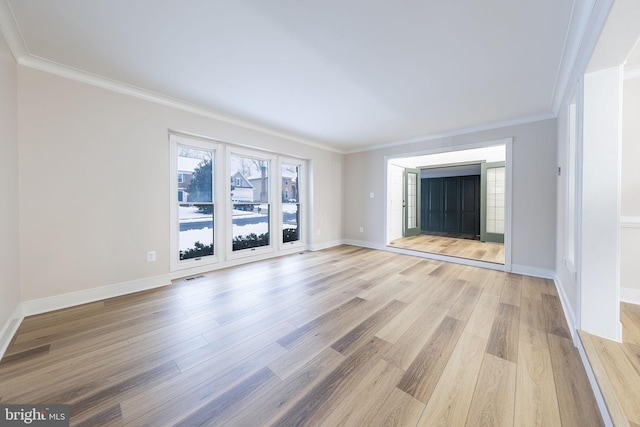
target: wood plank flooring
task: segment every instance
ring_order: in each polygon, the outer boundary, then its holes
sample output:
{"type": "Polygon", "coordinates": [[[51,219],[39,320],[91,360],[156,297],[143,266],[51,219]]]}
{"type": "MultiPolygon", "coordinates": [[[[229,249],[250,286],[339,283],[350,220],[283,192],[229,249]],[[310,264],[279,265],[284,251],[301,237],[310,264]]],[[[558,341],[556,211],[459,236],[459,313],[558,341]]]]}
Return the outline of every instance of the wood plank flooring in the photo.
{"type": "Polygon", "coordinates": [[[323,251],[302,253],[213,272],[197,279],[177,281],[171,286],[25,318],[0,365],[0,403],[65,403],[71,405],[71,425],[90,426],[270,426],[490,426],[599,426],[603,425],[580,358],[569,337],[553,282],[546,280],[344,245],[323,251]]]}
{"type": "Polygon", "coordinates": [[[621,425],[640,426],[640,306],[622,302],[621,307],[621,320],[623,328],[623,342],[619,343],[588,334],[581,331],[580,336],[590,363],[615,426],[621,425]]]}
{"type": "Polygon", "coordinates": [[[450,256],[460,258],[470,259],[500,264],[504,264],[505,260],[504,253],[504,245],[499,243],[491,243],[472,240],[421,234],[422,235],[401,238],[392,240],[388,246],[404,249],[450,256]]]}

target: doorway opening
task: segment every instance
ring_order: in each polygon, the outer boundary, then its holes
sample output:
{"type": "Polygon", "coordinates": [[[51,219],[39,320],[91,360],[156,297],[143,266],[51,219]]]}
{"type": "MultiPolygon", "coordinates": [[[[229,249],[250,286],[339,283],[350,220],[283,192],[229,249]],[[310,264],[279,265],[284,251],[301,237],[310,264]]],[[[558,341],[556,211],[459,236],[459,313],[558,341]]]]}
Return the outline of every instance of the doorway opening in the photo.
{"type": "Polygon", "coordinates": [[[408,252],[425,257],[484,266],[510,271],[510,223],[511,137],[503,140],[487,142],[446,151],[439,150],[387,158],[387,247],[396,251],[408,252]]]}

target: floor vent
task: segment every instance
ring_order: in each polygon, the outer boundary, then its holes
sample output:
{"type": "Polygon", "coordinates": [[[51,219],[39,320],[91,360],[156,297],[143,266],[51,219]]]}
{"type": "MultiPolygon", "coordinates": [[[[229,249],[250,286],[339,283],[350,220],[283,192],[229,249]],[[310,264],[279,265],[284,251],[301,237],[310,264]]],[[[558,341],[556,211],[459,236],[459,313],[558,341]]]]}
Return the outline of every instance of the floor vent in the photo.
{"type": "Polygon", "coordinates": [[[185,278],[185,281],[189,281],[201,278],[204,278],[204,275],[200,275],[196,276],[185,278]]]}

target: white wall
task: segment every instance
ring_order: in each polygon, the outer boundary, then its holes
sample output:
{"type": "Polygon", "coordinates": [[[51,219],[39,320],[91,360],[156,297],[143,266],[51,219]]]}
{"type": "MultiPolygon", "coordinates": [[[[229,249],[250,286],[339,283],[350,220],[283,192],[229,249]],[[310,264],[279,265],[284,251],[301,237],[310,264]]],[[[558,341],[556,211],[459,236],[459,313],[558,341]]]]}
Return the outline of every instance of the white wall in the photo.
{"type": "Polygon", "coordinates": [[[580,318],[579,327],[587,332],[612,340],[621,340],[621,327],[619,321],[619,288],[620,274],[619,265],[620,170],[622,107],[622,66],[617,66],[584,75],[584,113],[582,147],[582,178],[581,217],[580,234],[582,239],[580,256],[577,264],[578,278],[580,285],[580,318]]]}
{"type": "Polygon", "coordinates": [[[640,263],[638,263],[638,254],[640,254],[640,169],[638,162],[640,158],[640,78],[624,79],[623,88],[623,117],[622,140],[622,168],[621,191],[621,209],[622,223],[620,240],[621,256],[621,299],[640,304],[640,263]]]}
{"type": "Polygon", "coordinates": [[[19,66],[18,117],[20,141],[20,271],[24,301],[93,289],[102,286],[163,278],[169,273],[169,155],[168,128],[175,129],[309,159],[315,174],[312,191],[314,207],[313,247],[328,245],[342,238],[342,183],[343,155],[269,135],[25,67],[19,66]],[[146,252],[157,251],[157,262],[146,262],[146,252]]]}
{"type": "Polygon", "coordinates": [[[387,240],[391,240],[402,237],[404,222],[403,196],[404,188],[404,168],[391,163],[389,163],[387,167],[387,240]]]}
{"type": "MultiPolygon", "coordinates": [[[[563,297],[563,301],[565,310],[569,311],[568,317],[574,321],[579,312],[579,292],[576,278],[574,265],[567,265],[565,258],[567,254],[567,209],[568,175],[569,171],[568,164],[569,124],[568,104],[564,104],[560,110],[558,117],[558,165],[562,169],[561,175],[557,177],[557,222],[556,245],[556,277],[559,291],[563,297]]],[[[576,325],[570,325],[572,328],[576,325]]]]}
{"type": "Polygon", "coordinates": [[[510,137],[514,137],[513,150],[513,223],[512,264],[515,269],[525,269],[530,272],[552,275],[555,263],[556,189],[556,119],[535,122],[442,138],[345,155],[345,166],[344,234],[346,239],[360,242],[373,247],[382,247],[385,243],[385,229],[384,216],[386,208],[384,195],[386,179],[384,175],[385,156],[409,155],[440,148],[452,148],[510,137]],[[358,232],[361,226],[365,228],[363,233],[358,232]],[[376,197],[369,198],[372,191],[376,197]]]}
{"type": "Polygon", "coordinates": [[[16,63],[1,33],[0,34],[0,194],[2,198],[0,205],[0,356],[3,351],[3,333],[10,333],[13,326],[8,324],[20,301],[20,284],[18,255],[19,251],[19,241],[18,224],[19,220],[18,171],[17,95],[17,68],[16,63]]]}

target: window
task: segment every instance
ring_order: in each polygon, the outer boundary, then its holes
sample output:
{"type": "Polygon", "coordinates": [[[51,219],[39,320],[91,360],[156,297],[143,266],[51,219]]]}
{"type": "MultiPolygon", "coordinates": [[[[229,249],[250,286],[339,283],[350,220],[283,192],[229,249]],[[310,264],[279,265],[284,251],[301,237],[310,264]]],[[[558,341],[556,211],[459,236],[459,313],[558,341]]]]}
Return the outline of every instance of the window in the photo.
{"type": "Polygon", "coordinates": [[[215,262],[214,225],[215,205],[214,201],[215,167],[215,145],[202,141],[176,137],[172,135],[171,139],[173,177],[171,185],[172,191],[172,251],[171,260],[172,270],[190,267],[200,264],[215,262]]]}
{"type": "Polygon", "coordinates": [[[505,207],[506,167],[495,167],[487,168],[487,188],[486,193],[487,197],[486,206],[486,233],[504,234],[505,207]]]}
{"type": "Polygon", "coordinates": [[[265,246],[270,246],[270,215],[271,211],[269,183],[271,160],[257,157],[235,154],[231,154],[229,158],[229,168],[231,176],[231,185],[230,190],[232,206],[231,222],[232,228],[232,252],[249,249],[254,250],[258,247],[265,246]]]}
{"type": "Polygon", "coordinates": [[[575,272],[575,229],[576,225],[575,221],[576,211],[575,201],[576,191],[576,127],[577,125],[575,96],[568,108],[568,118],[567,122],[568,130],[568,135],[566,171],[567,189],[566,196],[566,244],[565,263],[569,270],[573,273],[575,272]]]}
{"type": "Polygon", "coordinates": [[[281,197],[282,225],[282,243],[286,245],[301,241],[300,229],[301,207],[299,193],[300,164],[286,163],[281,163],[281,180],[282,184],[281,189],[282,199],[281,197]]]}
{"type": "Polygon", "coordinates": [[[219,263],[221,267],[242,258],[257,257],[267,257],[269,253],[288,250],[295,251],[304,245],[302,237],[302,226],[306,224],[304,204],[304,191],[299,191],[306,161],[206,139],[174,133],[170,133],[171,160],[170,167],[171,270],[174,278],[183,277],[188,269],[196,268],[190,274],[206,271],[209,264],[219,263]]]}

